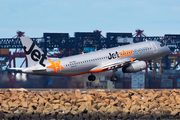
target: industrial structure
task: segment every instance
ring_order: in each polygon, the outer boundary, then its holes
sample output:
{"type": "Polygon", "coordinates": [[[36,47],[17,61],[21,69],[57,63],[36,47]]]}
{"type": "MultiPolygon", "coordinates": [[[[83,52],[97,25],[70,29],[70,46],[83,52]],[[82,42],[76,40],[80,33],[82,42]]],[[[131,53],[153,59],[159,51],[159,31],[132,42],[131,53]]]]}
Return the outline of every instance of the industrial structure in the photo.
{"type": "MultiPolygon", "coordinates": [[[[92,32],[75,32],[75,37],[69,37],[69,33],[45,33],[44,32],[43,37],[35,38],[31,38],[44,52],[47,56],[52,57],[56,57],[60,58],[73,55],[80,54],[87,52],[96,51],[94,50],[107,49],[112,47],[121,46],[127,44],[139,42],[147,40],[152,41],[159,41],[170,47],[171,51],[171,53],[162,58],[157,59],[153,61],[153,74],[156,75],[156,74],[160,75],[163,73],[169,73],[173,72],[175,74],[175,70],[177,69],[180,62],[180,55],[179,51],[180,47],[180,35],[172,34],[166,34],[163,36],[146,36],[143,32],[145,31],[137,29],[135,34],[129,33],[112,33],[110,32],[106,33],[106,37],[105,38],[102,34],[101,36],[101,31],[96,30],[92,32]]],[[[28,66],[28,62],[25,55],[22,44],[21,43],[19,38],[25,34],[24,32],[18,31],[17,30],[17,35],[12,38],[1,38],[0,41],[0,73],[4,74],[5,73],[11,73],[12,71],[9,71],[8,68],[15,67],[22,67],[23,65],[26,67],[28,66]],[[17,62],[18,58],[22,58],[24,60],[23,61],[20,66],[17,66],[17,62]]],[[[148,76],[148,69],[146,69],[146,76],[148,76]]],[[[14,74],[15,75],[19,72],[17,71],[13,71],[14,74]]],[[[122,75],[119,79],[122,83],[122,75]]],[[[120,85],[120,82],[118,83],[114,86],[120,85]]],[[[14,83],[11,81],[12,83],[9,83],[12,85],[14,83]]],[[[175,83],[173,84],[177,83],[177,79],[175,83]]],[[[144,81],[147,82],[148,80],[144,81]]],[[[126,85],[121,85],[124,86],[126,85]]]]}

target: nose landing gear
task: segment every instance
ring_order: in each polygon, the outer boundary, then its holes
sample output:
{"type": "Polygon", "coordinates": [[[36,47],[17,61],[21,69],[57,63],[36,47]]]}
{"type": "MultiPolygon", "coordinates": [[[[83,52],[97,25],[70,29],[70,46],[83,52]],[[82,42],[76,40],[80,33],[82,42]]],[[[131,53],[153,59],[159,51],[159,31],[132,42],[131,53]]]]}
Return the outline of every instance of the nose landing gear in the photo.
{"type": "Polygon", "coordinates": [[[148,61],[150,66],[150,70],[153,70],[152,65],[152,61],[150,60],[148,61]]]}

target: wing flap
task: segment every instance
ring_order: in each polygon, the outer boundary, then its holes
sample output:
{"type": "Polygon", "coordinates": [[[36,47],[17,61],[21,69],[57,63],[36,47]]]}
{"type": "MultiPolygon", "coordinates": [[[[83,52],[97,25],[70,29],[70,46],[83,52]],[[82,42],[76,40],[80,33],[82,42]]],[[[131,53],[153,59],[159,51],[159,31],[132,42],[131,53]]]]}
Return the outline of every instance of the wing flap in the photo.
{"type": "Polygon", "coordinates": [[[109,64],[100,65],[96,67],[95,67],[89,71],[92,72],[100,72],[113,69],[116,68],[120,68],[136,60],[137,59],[131,58],[124,58],[113,62],[107,63],[109,64]]]}

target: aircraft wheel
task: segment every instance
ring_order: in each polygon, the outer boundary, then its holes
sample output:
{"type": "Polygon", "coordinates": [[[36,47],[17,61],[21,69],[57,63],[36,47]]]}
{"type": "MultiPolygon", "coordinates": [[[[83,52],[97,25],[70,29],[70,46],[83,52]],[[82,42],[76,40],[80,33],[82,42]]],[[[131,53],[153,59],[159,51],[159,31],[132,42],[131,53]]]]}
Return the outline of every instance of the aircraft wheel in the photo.
{"type": "Polygon", "coordinates": [[[112,81],[113,82],[118,80],[117,76],[113,75],[112,75],[110,79],[110,81],[112,81]]]}
{"type": "Polygon", "coordinates": [[[89,75],[88,78],[89,81],[95,81],[96,79],[97,78],[93,75],[89,75]]]}

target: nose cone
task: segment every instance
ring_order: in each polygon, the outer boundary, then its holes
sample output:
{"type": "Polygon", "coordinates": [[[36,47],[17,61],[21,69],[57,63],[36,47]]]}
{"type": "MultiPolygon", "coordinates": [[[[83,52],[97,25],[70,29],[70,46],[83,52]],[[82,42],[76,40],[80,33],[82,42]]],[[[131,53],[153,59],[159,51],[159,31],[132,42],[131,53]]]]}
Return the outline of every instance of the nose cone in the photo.
{"type": "Polygon", "coordinates": [[[170,50],[168,46],[165,46],[165,51],[168,53],[166,54],[170,53],[170,50]]]}

